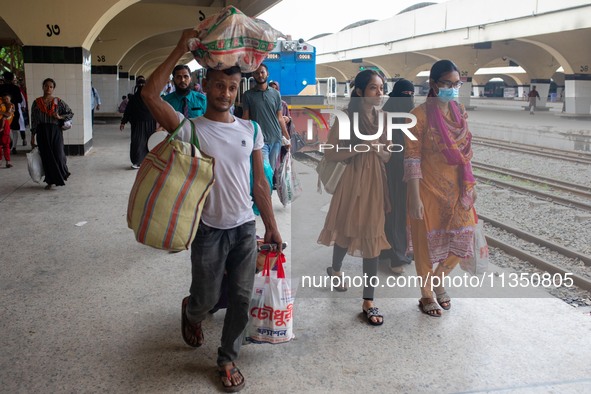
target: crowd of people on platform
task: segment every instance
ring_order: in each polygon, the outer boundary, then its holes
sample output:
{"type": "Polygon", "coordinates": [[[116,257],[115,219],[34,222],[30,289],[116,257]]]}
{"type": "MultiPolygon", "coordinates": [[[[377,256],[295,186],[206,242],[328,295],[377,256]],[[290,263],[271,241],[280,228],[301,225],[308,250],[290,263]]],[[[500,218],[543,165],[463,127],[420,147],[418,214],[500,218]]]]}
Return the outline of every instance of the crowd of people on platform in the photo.
{"type": "MultiPolygon", "coordinates": [[[[329,276],[341,276],[345,254],[362,258],[362,272],[369,277],[377,275],[379,257],[389,260],[392,271],[400,275],[414,259],[418,275],[423,279],[419,306],[422,312],[434,317],[451,308],[451,299],[445,288],[432,285],[432,277],[448,274],[460,260],[471,256],[475,217],[473,206],[476,196],[470,162],[472,156],[471,137],[464,108],[455,101],[461,84],[459,69],[451,61],[443,60],[433,64],[430,75],[430,92],[426,102],[414,108],[414,84],[404,79],[396,82],[386,104],[381,108],[384,83],[382,76],[373,70],[362,71],[354,78],[352,96],[347,111],[352,125],[357,117],[361,134],[374,135],[385,112],[411,112],[418,121],[409,131],[417,137],[415,141],[402,137],[402,133],[394,133],[393,141],[388,141],[385,134],[375,138],[374,147],[392,142],[403,147],[403,152],[395,154],[377,148],[365,153],[343,149],[325,152],[326,160],[346,162],[346,168],[332,198],[318,242],[333,248],[332,265],[326,269],[329,276]]],[[[170,132],[180,128],[179,137],[188,142],[191,135],[187,117],[195,123],[199,140],[204,152],[216,159],[217,181],[210,204],[206,206],[191,253],[192,279],[189,295],[182,300],[181,326],[184,341],[190,346],[199,347],[205,342],[202,322],[218,301],[223,277],[234,278],[226,285],[229,301],[217,360],[223,387],[227,391],[242,389],[245,380],[235,363],[242,340],[241,334],[246,325],[254,259],[251,203],[243,204],[249,197],[240,184],[246,184],[251,152],[255,177],[255,202],[262,205],[261,213],[266,230],[265,241],[280,243],[281,237],[275,222],[267,193],[263,193],[264,163],[276,164],[282,144],[289,150],[289,125],[292,120],[288,109],[282,100],[277,82],[273,82],[264,63],[252,73],[255,85],[243,94],[240,107],[233,108],[239,90],[241,74],[238,68],[222,70],[208,69],[203,84],[206,100],[206,112],[197,116],[188,115],[182,99],[167,100],[160,97],[162,87],[185,51],[187,39],[193,36],[194,31],[186,30],[175,49],[150,77],[141,95],[159,125],[170,132]],[[221,206],[236,206],[242,213],[229,217],[218,212],[221,206]],[[245,154],[234,150],[234,141],[253,141],[245,154]],[[263,133],[253,140],[254,127],[243,120],[256,120],[263,133]],[[246,240],[231,247],[225,243],[240,233],[246,240]],[[231,195],[234,201],[225,200],[231,195]]],[[[376,290],[370,283],[363,290],[362,310],[369,325],[378,326],[384,324],[384,317],[374,302],[376,290]]],[[[337,119],[329,134],[328,145],[344,147],[360,142],[358,136],[349,141],[339,141],[339,124],[337,119]]],[[[338,286],[335,290],[346,291],[347,286],[338,286]]]]}
{"type": "MultiPolygon", "coordinates": [[[[348,254],[362,259],[362,272],[369,277],[377,276],[379,259],[389,260],[391,270],[398,275],[414,260],[417,273],[423,280],[419,305],[422,312],[434,317],[451,308],[451,299],[445,288],[432,286],[432,277],[448,274],[461,259],[471,256],[475,221],[473,205],[476,198],[475,183],[471,168],[471,138],[465,109],[454,100],[462,83],[458,68],[450,60],[439,60],[430,68],[428,101],[414,108],[414,83],[404,79],[397,81],[382,108],[385,79],[375,70],[363,70],[354,77],[350,102],[346,110],[350,121],[352,140],[339,140],[339,120],[332,126],[327,141],[334,149],[325,150],[325,160],[345,163],[346,167],[331,200],[317,243],[332,247],[332,264],[325,270],[330,277],[341,277],[344,257],[348,254]],[[409,130],[417,139],[412,140],[395,131],[390,142],[385,133],[375,134],[387,112],[412,113],[418,122],[409,130]],[[374,137],[369,152],[346,149],[364,141],[355,132],[374,137]],[[402,151],[394,153],[378,147],[393,143],[402,146],[402,151]]],[[[133,94],[122,96],[120,130],[131,124],[130,161],[137,170],[148,153],[148,139],[158,128],[171,132],[178,130],[178,138],[191,142],[191,123],[195,124],[201,151],[215,159],[215,182],[205,204],[195,239],[191,247],[192,281],[188,296],[181,301],[182,337],[189,346],[198,347],[205,343],[202,322],[219,299],[222,279],[227,280],[228,304],[217,361],[224,391],[238,391],[245,385],[244,377],[235,364],[242,342],[242,334],[246,326],[255,270],[256,248],[255,216],[252,208],[254,200],[265,227],[264,242],[282,245],[282,238],[274,217],[265,165],[276,168],[282,147],[289,150],[293,125],[288,105],[281,98],[278,82],[272,81],[264,62],[252,74],[256,84],[242,95],[240,106],[236,107],[242,76],[240,68],[209,69],[199,88],[192,82],[189,67],[177,63],[187,51],[187,40],[195,36],[195,30],[185,30],[170,55],[148,78],[137,76],[133,94]]],[[[53,94],[57,87],[53,79],[47,77],[42,84],[43,94],[31,104],[31,146],[39,149],[45,171],[46,189],[65,184],[70,174],[66,161],[62,125],[75,116],[67,103],[53,94]]],[[[0,89],[1,153],[6,157],[6,167],[11,168],[9,132],[15,147],[19,132],[24,132],[23,111],[27,109],[26,96],[14,82],[14,74],[4,73],[6,83],[0,89]]],[[[365,284],[361,309],[368,324],[378,326],[384,324],[384,315],[375,304],[376,289],[370,281],[365,284]]],[[[101,106],[97,90],[92,86],[92,113],[101,106]]],[[[344,283],[335,290],[348,291],[344,283]]]]}

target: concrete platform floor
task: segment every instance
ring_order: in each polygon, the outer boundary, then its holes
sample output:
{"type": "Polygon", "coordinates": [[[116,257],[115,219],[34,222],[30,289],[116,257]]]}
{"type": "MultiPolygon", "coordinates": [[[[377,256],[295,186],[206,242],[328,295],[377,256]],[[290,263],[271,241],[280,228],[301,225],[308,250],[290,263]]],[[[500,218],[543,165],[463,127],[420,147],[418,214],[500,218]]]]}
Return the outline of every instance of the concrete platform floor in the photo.
{"type": "MultiPolygon", "coordinates": [[[[88,156],[67,158],[72,175],[66,186],[47,191],[29,179],[23,150],[13,158],[14,169],[0,168],[0,246],[0,393],[208,393],[221,391],[214,365],[224,314],[223,310],[204,321],[206,344],[197,350],[185,346],[180,334],[180,304],[190,285],[189,252],[170,254],[139,245],[126,225],[127,198],[136,172],[131,170],[128,156],[129,132],[120,133],[116,124],[95,125],[94,147],[88,156]]],[[[369,327],[361,317],[360,289],[352,289],[347,293],[332,294],[327,288],[300,288],[296,301],[294,320],[296,339],[284,345],[244,345],[238,364],[248,381],[244,393],[343,393],[364,392],[387,393],[591,393],[591,317],[540,290],[520,299],[503,290],[485,298],[450,289],[454,307],[439,319],[426,316],[417,309],[418,289],[377,289],[376,302],[386,317],[382,327],[369,327]]],[[[316,194],[316,177],[313,169],[296,163],[305,194],[286,209],[275,199],[275,211],[283,236],[290,241],[288,253],[293,280],[298,281],[302,275],[321,275],[330,263],[331,249],[315,244],[330,196],[316,194]]],[[[344,269],[352,274],[361,274],[360,259],[346,258],[344,269]]],[[[385,278],[389,272],[382,266],[379,277],[385,278]]],[[[411,266],[406,275],[415,273],[411,266]]]]}

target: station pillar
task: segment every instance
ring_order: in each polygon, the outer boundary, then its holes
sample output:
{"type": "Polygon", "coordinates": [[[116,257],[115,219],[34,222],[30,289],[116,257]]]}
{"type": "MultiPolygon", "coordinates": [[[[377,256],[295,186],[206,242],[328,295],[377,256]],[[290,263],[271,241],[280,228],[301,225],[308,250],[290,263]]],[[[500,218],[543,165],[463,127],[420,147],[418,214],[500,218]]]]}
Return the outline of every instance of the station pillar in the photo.
{"type": "Polygon", "coordinates": [[[93,86],[98,90],[101,100],[101,107],[99,112],[95,111],[95,117],[103,113],[111,113],[116,112],[122,95],[119,94],[119,74],[117,65],[102,65],[100,66],[92,66],[91,70],[93,86]]]}
{"type": "Polygon", "coordinates": [[[517,85],[517,95],[519,98],[520,99],[524,101],[528,101],[527,94],[528,96],[529,90],[529,85],[517,85]]]}
{"type": "Polygon", "coordinates": [[[473,95],[475,97],[483,97],[484,95],[484,91],[485,85],[472,85],[473,95]]]}
{"type": "Polygon", "coordinates": [[[118,89],[119,93],[118,98],[120,102],[122,96],[125,96],[130,93],[133,93],[133,85],[130,80],[128,71],[126,72],[119,71],[118,76],[119,76],[118,85],[118,89]]]}
{"type": "Polygon", "coordinates": [[[591,115],[591,74],[567,74],[565,77],[565,92],[564,96],[565,102],[565,111],[567,114],[586,115],[591,115]]]}
{"type": "Polygon", "coordinates": [[[460,87],[458,102],[464,105],[465,109],[472,109],[475,107],[471,106],[472,80],[472,77],[464,77],[460,80],[462,80],[463,84],[461,88],[460,87]]]}
{"type": "Polygon", "coordinates": [[[530,84],[530,92],[535,85],[540,97],[537,101],[536,106],[536,110],[544,110],[547,108],[546,103],[547,105],[547,100],[550,88],[551,80],[549,79],[531,79],[530,84]]]}

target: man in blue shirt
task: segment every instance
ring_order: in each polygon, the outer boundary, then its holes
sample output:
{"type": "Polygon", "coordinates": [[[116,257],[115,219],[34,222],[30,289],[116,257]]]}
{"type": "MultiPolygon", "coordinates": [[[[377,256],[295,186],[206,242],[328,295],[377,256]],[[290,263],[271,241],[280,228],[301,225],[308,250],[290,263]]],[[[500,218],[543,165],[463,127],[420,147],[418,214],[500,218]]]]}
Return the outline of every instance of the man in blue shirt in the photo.
{"type": "Polygon", "coordinates": [[[206,109],[206,96],[202,93],[193,90],[191,86],[191,77],[189,67],[185,65],[177,65],[173,70],[173,80],[175,87],[175,91],[165,96],[164,97],[164,101],[168,102],[175,110],[181,113],[188,118],[193,118],[198,117],[204,114],[206,109]]]}

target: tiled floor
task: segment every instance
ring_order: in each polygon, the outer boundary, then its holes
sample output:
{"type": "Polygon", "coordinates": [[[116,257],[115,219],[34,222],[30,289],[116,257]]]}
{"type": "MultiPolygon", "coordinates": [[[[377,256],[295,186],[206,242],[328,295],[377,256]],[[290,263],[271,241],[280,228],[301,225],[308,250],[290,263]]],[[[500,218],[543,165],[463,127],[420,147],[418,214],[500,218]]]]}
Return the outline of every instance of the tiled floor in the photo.
{"type": "MultiPolygon", "coordinates": [[[[136,244],[125,218],[128,194],[136,172],[130,169],[128,131],[120,133],[117,124],[95,125],[94,147],[88,156],[67,158],[72,175],[66,186],[47,191],[28,178],[25,155],[20,153],[13,158],[14,169],[0,169],[1,246],[0,269],[0,393],[76,393],[81,392],[136,393],[206,393],[220,391],[214,367],[224,313],[220,311],[204,322],[206,344],[197,350],[185,346],[180,335],[180,303],[190,284],[189,252],[170,254],[136,244]]],[[[328,288],[299,288],[294,315],[296,339],[286,345],[244,345],[238,364],[247,379],[246,393],[344,393],[365,392],[388,393],[444,392],[579,393],[591,391],[591,317],[542,292],[528,294],[528,298],[503,298],[503,292],[486,299],[450,290],[454,307],[440,319],[429,318],[417,309],[417,289],[377,289],[376,302],[386,317],[382,327],[369,327],[360,316],[361,304],[359,288],[333,295],[328,288]]],[[[284,238],[289,239],[288,257],[294,282],[301,281],[303,275],[322,275],[330,260],[331,250],[315,243],[330,196],[317,194],[314,169],[295,163],[305,194],[289,208],[284,208],[275,200],[275,212],[284,238]]],[[[360,274],[360,259],[346,258],[344,269],[352,274],[360,274]]],[[[389,274],[382,266],[379,277],[384,278],[389,274]]]]}

